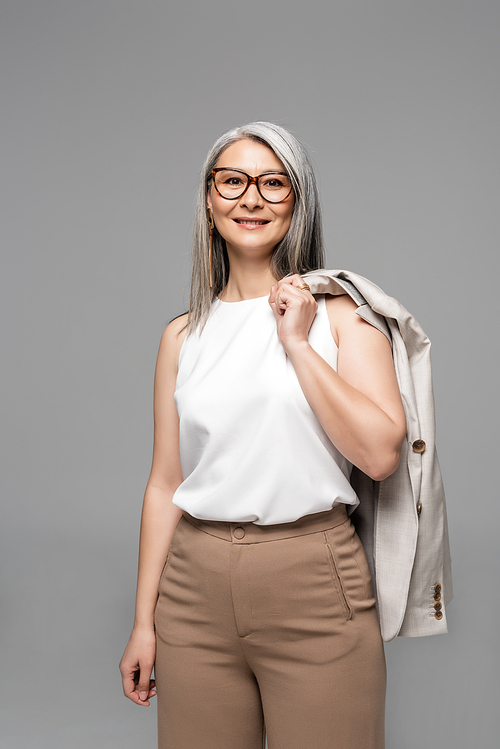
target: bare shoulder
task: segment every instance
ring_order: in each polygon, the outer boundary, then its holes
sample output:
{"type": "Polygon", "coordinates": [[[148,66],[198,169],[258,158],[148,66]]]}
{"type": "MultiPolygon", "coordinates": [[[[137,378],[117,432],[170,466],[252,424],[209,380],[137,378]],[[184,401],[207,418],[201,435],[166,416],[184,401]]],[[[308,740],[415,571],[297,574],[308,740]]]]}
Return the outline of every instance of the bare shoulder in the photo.
{"type": "Polygon", "coordinates": [[[337,296],[327,295],[325,298],[326,307],[329,319],[331,331],[336,344],[338,347],[342,336],[347,330],[352,330],[353,327],[364,326],[372,327],[361,318],[356,312],[358,306],[348,294],[344,294],[337,296]]]}
{"type": "Polygon", "coordinates": [[[171,344],[176,343],[180,340],[181,346],[187,332],[186,326],[188,319],[188,312],[173,319],[166,327],[162,335],[162,339],[171,344]]]}
{"type": "Polygon", "coordinates": [[[166,492],[173,493],[182,481],[182,473],[179,454],[179,418],[175,402],[175,394],[179,354],[181,347],[186,335],[187,313],[171,321],[166,327],[162,335],[159,348],[155,373],[154,394],[154,436],[153,459],[150,478],[151,484],[161,488],[166,492]]]}
{"type": "Polygon", "coordinates": [[[398,427],[402,441],[406,430],[406,421],[392,356],[391,344],[383,333],[356,313],[357,305],[347,294],[337,297],[327,298],[326,302],[332,333],[338,347],[337,373],[343,379],[385,411],[398,427]]]}
{"type": "Polygon", "coordinates": [[[165,367],[171,369],[177,370],[179,354],[184,340],[187,334],[187,330],[186,326],[189,314],[185,313],[173,319],[166,327],[161,338],[158,355],[158,366],[165,367]]]}

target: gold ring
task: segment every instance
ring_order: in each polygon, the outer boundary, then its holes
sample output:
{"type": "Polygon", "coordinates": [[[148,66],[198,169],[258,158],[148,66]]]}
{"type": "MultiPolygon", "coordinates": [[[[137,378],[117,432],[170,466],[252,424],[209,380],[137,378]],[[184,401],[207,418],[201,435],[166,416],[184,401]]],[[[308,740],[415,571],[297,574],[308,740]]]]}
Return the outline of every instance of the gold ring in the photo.
{"type": "Polygon", "coordinates": [[[300,285],[296,287],[301,290],[306,290],[310,291],[310,287],[307,283],[303,283],[300,285]]]}

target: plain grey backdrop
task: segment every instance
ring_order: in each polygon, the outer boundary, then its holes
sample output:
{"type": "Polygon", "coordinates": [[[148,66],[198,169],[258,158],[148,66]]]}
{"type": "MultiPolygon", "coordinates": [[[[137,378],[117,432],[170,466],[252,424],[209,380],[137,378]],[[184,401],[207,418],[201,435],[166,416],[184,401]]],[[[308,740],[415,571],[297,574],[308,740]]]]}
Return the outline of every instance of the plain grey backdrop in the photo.
{"type": "Polygon", "coordinates": [[[498,582],[498,345],[497,292],[499,220],[499,4],[482,0],[334,0],[170,1],[150,0],[0,0],[1,127],[2,376],[1,667],[1,747],[9,749],[155,747],[156,708],[139,708],[122,697],[118,663],[132,626],[140,510],[151,459],[153,370],[160,336],[169,319],[187,309],[193,204],[201,164],[211,143],[227,128],[260,118],[288,126],[309,149],[320,183],[329,267],[348,268],[372,279],[414,313],[432,340],[439,451],[447,494],[456,598],[448,610],[450,634],[438,637],[398,640],[388,645],[387,748],[391,749],[496,747],[499,733],[498,582]]]}

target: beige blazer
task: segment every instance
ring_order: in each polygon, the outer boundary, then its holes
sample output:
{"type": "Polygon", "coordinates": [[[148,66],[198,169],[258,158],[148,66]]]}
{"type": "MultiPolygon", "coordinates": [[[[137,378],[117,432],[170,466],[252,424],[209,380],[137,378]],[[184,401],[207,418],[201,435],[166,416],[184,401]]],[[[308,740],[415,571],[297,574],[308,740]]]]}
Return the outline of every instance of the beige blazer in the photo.
{"type": "Polygon", "coordinates": [[[397,636],[423,636],[447,632],[446,606],[452,598],[451,566],[444,490],[435,445],[435,423],[430,354],[430,341],[412,315],[395,299],[387,295],[371,281],[351,271],[323,269],[303,274],[313,294],[349,294],[358,305],[357,313],[384,333],[391,343],[395,367],[407,421],[407,438],[403,445],[400,464],[396,472],[381,482],[375,482],[354,466],[351,481],[360,499],[360,505],[351,516],[365,549],[374,582],[383,639],[388,642],[397,636]]]}

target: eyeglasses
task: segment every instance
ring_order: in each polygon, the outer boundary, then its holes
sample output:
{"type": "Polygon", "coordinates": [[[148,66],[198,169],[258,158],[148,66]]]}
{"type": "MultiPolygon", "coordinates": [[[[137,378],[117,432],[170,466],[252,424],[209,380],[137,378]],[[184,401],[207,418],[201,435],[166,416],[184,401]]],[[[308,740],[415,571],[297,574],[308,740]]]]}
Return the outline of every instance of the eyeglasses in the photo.
{"type": "Polygon", "coordinates": [[[254,177],[238,169],[226,168],[216,168],[211,171],[215,188],[221,197],[230,200],[235,200],[241,197],[247,190],[250,184],[255,184],[259,193],[264,200],[271,203],[279,203],[284,201],[292,191],[292,184],[287,174],[279,171],[267,172],[254,177]]]}

